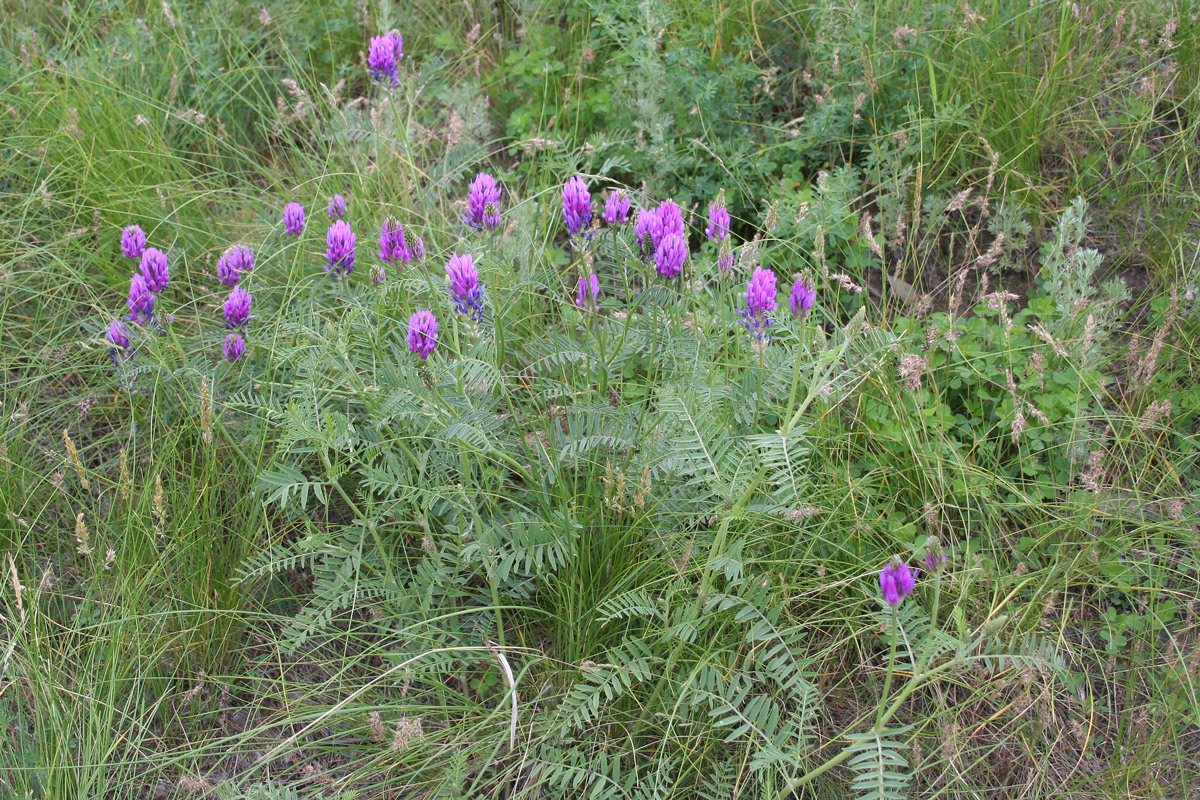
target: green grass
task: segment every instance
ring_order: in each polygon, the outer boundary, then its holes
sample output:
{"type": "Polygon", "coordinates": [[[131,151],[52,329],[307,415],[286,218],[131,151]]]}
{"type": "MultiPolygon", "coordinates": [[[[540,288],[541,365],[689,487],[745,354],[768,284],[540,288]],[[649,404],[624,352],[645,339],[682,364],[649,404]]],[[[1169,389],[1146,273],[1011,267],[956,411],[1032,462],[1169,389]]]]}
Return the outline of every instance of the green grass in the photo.
{"type": "Polygon", "coordinates": [[[1152,4],[989,3],[976,7],[885,2],[837,7],[781,3],[383,4],[276,2],[230,10],[209,3],[114,3],[69,10],[12,2],[0,23],[0,646],[0,797],[543,797],[1183,797],[1200,789],[1193,753],[1198,729],[1198,352],[1195,22],[1152,4]],[[692,252],[683,281],[663,282],[638,256],[630,225],[580,248],[565,241],[558,187],[577,172],[594,191],[626,185],[640,204],[675,197],[688,215],[692,252]],[[102,339],[109,320],[122,315],[132,263],[119,256],[120,227],[135,221],[172,260],[161,333],[134,330],[135,356],[114,369],[102,339]],[[218,255],[237,242],[255,249],[254,314],[241,364],[223,363],[218,255]],[[769,346],[755,347],[738,322],[750,265],[774,269],[782,291],[769,346]],[[322,270],[325,198],[346,194],[359,265],[343,284],[322,270]],[[442,271],[451,252],[474,253],[489,305],[482,329],[453,312],[442,271]],[[940,547],[950,559],[892,614],[878,598],[877,572],[895,555],[916,566],[940,547]],[[427,257],[373,284],[376,230],[388,216],[425,238],[427,257]],[[369,84],[362,62],[370,36],[395,27],[405,34],[404,80],[391,97],[369,84]],[[503,226],[474,234],[459,221],[468,182],[481,169],[503,182],[503,226]],[[718,188],[730,199],[738,275],[722,280],[701,229],[718,188]],[[442,322],[437,352],[420,366],[405,345],[409,314],[430,307],[442,322]],[[817,285],[817,307],[807,320],[786,313],[793,273],[817,285]],[[574,307],[575,279],[594,270],[603,286],[599,313],[574,307]],[[290,200],[304,203],[310,225],[299,241],[282,233],[278,213],[290,200]]]}

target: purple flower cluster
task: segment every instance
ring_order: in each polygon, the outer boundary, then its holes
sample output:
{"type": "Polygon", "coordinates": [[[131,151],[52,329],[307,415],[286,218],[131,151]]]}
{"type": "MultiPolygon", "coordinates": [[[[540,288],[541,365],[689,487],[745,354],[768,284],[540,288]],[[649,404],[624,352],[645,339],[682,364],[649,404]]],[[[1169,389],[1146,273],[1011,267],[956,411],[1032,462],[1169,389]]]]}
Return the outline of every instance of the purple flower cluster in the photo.
{"type": "Polygon", "coordinates": [[[235,332],[227,334],[225,338],[222,349],[224,358],[231,363],[240,361],[244,354],[245,350],[245,341],[240,334],[235,332]]]}
{"type": "Polygon", "coordinates": [[[400,33],[393,31],[383,36],[373,37],[370,42],[368,57],[368,67],[373,79],[383,84],[389,84],[394,90],[398,85],[399,60],[403,57],[403,41],[400,33]]]}
{"type": "Polygon", "coordinates": [[[419,310],[412,314],[409,321],[408,342],[410,351],[419,356],[423,360],[427,359],[436,347],[438,339],[437,333],[438,323],[435,315],[429,310],[419,310]]]}
{"type": "Polygon", "coordinates": [[[355,251],[357,239],[348,222],[343,219],[337,219],[329,228],[327,234],[327,261],[326,270],[340,279],[352,273],[355,265],[355,251]]]}
{"type": "Polygon", "coordinates": [[[234,287],[227,297],[222,308],[225,319],[225,327],[232,331],[226,335],[222,349],[223,355],[227,362],[233,363],[240,361],[244,354],[246,346],[242,333],[250,320],[253,297],[244,287],[236,285],[246,273],[252,271],[254,267],[252,251],[243,246],[236,246],[225,253],[218,262],[218,276],[225,285],[234,287]]]}
{"type": "Polygon", "coordinates": [[[131,344],[124,323],[120,320],[114,320],[110,322],[107,334],[107,339],[113,347],[123,350],[128,350],[131,344]]]}
{"type": "Polygon", "coordinates": [[[226,326],[231,329],[236,329],[245,325],[250,318],[252,295],[239,286],[233,289],[228,296],[223,306],[223,310],[226,320],[226,326]]]}
{"type": "Polygon", "coordinates": [[[562,192],[562,208],[565,222],[569,235],[574,236],[587,230],[590,226],[592,217],[591,206],[591,196],[586,184],[582,177],[575,175],[565,182],[562,192]]]}
{"type": "Polygon", "coordinates": [[[141,227],[135,224],[126,227],[122,232],[121,241],[121,247],[122,255],[126,258],[140,258],[146,246],[147,240],[147,236],[141,227]]]}
{"type": "Polygon", "coordinates": [[[139,271],[144,280],[148,290],[155,295],[160,294],[167,286],[170,279],[167,254],[155,248],[148,248],[142,252],[139,264],[139,271]]]}
{"type": "Polygon", "coordinates": [[[669,199],[661,202],[657,209],[640,209],[635,222],[635,233],[639,247],[645,257],[653,257],[658,272],[668,279],[675,278],[681,273],[683,264],[689,254],[681,209],[674,201],[669,199]]]}
{"type": "Polygon", "coordinates": [[[108,349],[108,354],[114,365],[119,366],[120,362],[127,354],[132,356],[131,343],[125,325],[121,320],[112,320],[110,324],[105,338],[111,346],[108,349]]]}
{"type": "Polygon", "coordinates": [[[662,236],[654,253],[654,259],[657,271],[665,278],[670,279],[678,277],[681,273],[683,264],[689,253],[685,239],[680,235],[673,233],[662,236]]]}
{"type": "Polygon", "coordinates": [[[813,306],[815,299],[815,289],[802,277],[797,277],[792,287],[790,295],[790,306],[792,315],[805,318],[813,306]]]}
{"type": "Polygon", "coordinates": [[[144,325],[149,324],[152,319],[155,296],[149,289],[143,276],[139,272],[132,275],[127,302],[127,306],[130,312],[128,319],[144,325]]]}
{"type": "MultiPolygon", "coordinates": [[[[657,214],[660,236],[677,235],[686,239],[682,211],[675,201],[669,199],[660,203],[657,214]]],[[[655,240],[656,247],[659,240],[655,240]]]]}
{"type": "Polygon", "coordinates": [[[576,305],[580,308],[586,310],[598,310],[599,286],[598,276],[592,272],[587,278],[580,277],[577,282],[577,290],[576,305]]]}
{"type": "Polygon", "coordinates": [[[765,339],[772,323],[768,315],[777,306],[777,279],[773,271],[759,266],[747,283],[746,308],[738,311],[744,318],[743,323],[748,331],[761,341],[765,339]]]}
{"type": "Polygon", "coordinates": [[[725,240],[729,235],[731,219],[724,202],[723,190],[709,208],[709,223],[706,229],[706,235],[711,241],[718,242],[725,240]]]}
{"type": "Polygon", "coordinates": [[[246,325],[251,318],[250,312],[253,298],[243,287],[237,286],[229,294],[223,306],[223,311],[226,321],[224,326],[232,331],[226,335],[222,349],[224,358],[231,363],[240,361],[245,351],[245,341],[241,334],[246,325]]]}
{"type": "Polygon", "coordinates": [[[624,189],[613,189],[608,195],[602,215],[603,221],[609,225],[624,224],[628,219],[631,205],[631,201],[624,189]]]}
{"type": "Polygon", "coordinates": [[[158,249],[145,247],[145,235],[137,225],[124,229],[122,236],[122,254],[131,258],[136,251],[139,261],[139,270],[132,276],[127,301],[129,312],[128,319],[143,325],[151,325],[154,321],[154,305],[156,296],[165,290],[170,280],[167,255],[158,249]]]}
{"type": "Polygon", "coordinates": [[[501,219],[499,205],[502,190],[491,174],[481,172],[476,175],[469,188],[468,207],[469,214],[462,215],[462,220],[471,227],[477,230],[490,230],[499,226],[501,219]]]}
{"type": "Polygon", "coordinates": [[[247,247],[238,245],[225,252],[218,260],[217,271],[218,279],[223,285],[231,287],[237,284],[245,274],[253,270],[254,266],[254,259],[253,252],[247,247]]]}
{"type": "Polygon", "coordinates": [[[483,288],[478,279],[478,272],[473,263],[473,257],[469,254],[461,255],[454,253],[445,267],[450,284],[449,290],[457,312],[469,315],[477,323],[483,323],[485,302],[483,295],[483,288]]]}
{"type": "Polygon", "coordinates": [[[911,593],[915,587],[916,576],[910,566],[894,558],[879,574],[879,582],[884,600],[893,608],[898,606],[905,596],[911,593]]]}
{"type": "Polygon", "coordinates": [[[379,255],[381,260],[386,263],[395,263],[402,266],[415,259],[419,259],[424,251],[424,242],[419,236],[411,247],[407,242],[403,228],[399,221],[389,220],[382,224],[379,240],[379,255]]]}
{"type": "Polygon", "coordinates": [[[286,205],[283,211],[282,217],[286,233],[292,235],[299,237],[303,232],[306,224],[305,211],[302,205],[295,202],[286,205]]]}
{"type": "MultiPolygon", "coordinates": [[[[156,248],[147,248],[147,236],[139,225],[133,224],[124,228],[121,233],[120,248],[122,257],[139,259],[138,270],[131,277],[126,303],[129,312],[125,319],[154,330],[158,329],[154,311],[156,299],[167,287],[170,281],[170,275],[167,255],[156,248]]],[[[128,329],[122,320],[112,320],[104,337],[110,346],[107,351],[114,364],[119,366],[120,361],[133,355],[128,329]]]]}
{"type": "Polygon", "coordinates": [[[717,262],[718,271],[721,276],[729,275],[734,265],[734,256],[731,248],[728,243],[728,240],[722,240],[719,247],[717,262]]]}
{"type": "MultiPolygon", "coordinates": [[[[402,268],[410,261],[420,259],[424,253],[424,243],[422,237],[417,237],[413,245],[409,245],[406,239],[403,227],[398,221],[388,220],[383,223],[379,238],[379,254],[381,261],[387,264],[395,263],[402,268]]],[[[386,269],[382,266],[373,270],[373,278],[376,283],[382,283],[387,278],[386,269]]]]}
{"type": "Polygon", "coordinates": [[[339,194],[335,194],[330,198],[327,210],[331,219],[336,221],[345,217],[346,211],[346,201],[343,195],[339,194]]]}

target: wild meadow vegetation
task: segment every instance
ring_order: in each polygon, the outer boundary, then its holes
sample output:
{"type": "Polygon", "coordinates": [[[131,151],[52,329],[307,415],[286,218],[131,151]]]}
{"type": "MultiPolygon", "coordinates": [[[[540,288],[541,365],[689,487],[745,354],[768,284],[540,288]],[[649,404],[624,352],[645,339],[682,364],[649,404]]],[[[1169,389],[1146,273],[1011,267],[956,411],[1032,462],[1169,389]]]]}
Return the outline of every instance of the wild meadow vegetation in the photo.
{"type": "Polygon", "coordinates": [[[470,2],[125,0],[59,4],[6,0],[0,31],[0,798],[873,798],[1182,798],[1200,795],[1200,229],[1200,18],[1190,3],[987,0],[967,3],[632,0],[470,2]]]}

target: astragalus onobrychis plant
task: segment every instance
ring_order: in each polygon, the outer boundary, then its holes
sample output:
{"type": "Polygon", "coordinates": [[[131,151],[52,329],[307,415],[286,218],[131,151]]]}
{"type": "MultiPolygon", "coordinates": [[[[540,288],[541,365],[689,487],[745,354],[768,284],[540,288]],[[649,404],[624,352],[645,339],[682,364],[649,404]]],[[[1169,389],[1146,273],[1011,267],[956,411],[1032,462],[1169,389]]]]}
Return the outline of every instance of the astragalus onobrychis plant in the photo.
{"type": "MultiPolygon", "coordinates": [[[[63,388],[86,376],[90,393],[68,404],[21,359],[9,359],[0,486],[14,557],[1,561],[0,716],[15,746],[0,750],[0,787],[39,796],[674,798],[1082,796],[1124,769],[1127,784],[1187,770],[1161,758],[1189,730],[1197,673],[1183,624],[1194,617],[1197,392],[1185,345],[1200,319],[1188,279],[1135,313],[1083,200],[1032,214],[1028,182],[985,141],[961,144],[971,107],[958,101],[910,102],[910,82],[939,78],[938,36],[964,54],[986,20],[966,5],[931,10],[925,26],[876,32],[838,9],[732,10],[627,2],[576,4],[547,26],[525,5],[467,25],[462,54],[456,32],[393,31],[400,10],[385,2],[332,19],[359,62],[320,50],[335,79],[324,83],[296,59],[236,159],[222,143],[247,133],[173,108],[190,78],[163,87],[169,162],[202,175],[146,174],[139,198],[65,229],[67,258],[0,212],[36,265],[100,264],[107,279],[63,284],[88,296],[83,355],[56,369],[63,388]],[[786,28],[821,62],[787,72],[789,48],[767,51],[786,28]],[[580,47],[571,76],[539,40],[580,47]],[[39,402],[55,422],[33,430],[39,402]]],[[[58,293],[18,269],[17,327],[58,293]]],[[[139,115],[127,127],[141,138],[94,152],[151,153],[159,120],[139,115]]],[[[238,102],[258,96],[241,72],[196,69],[238,102]]],[[[52,180],[20,209],[34,220],[65,213],[52,180]]],[[[69,171],[70,125],[47,139],[52,162],[69,171]]],[[[262,9],[259,45],[283,36],[279,19],[262,9]]],[[[181,41],[207,33],[173,18],[163,26],[181,41]]]]}
{"type": "MultiPolygon", "coordinates": [[[[260,439],[272,454],[257,483],[279,537],[242,564],[240,582],[260,593],[302,571],[312,582],[279,642],[283,653],[303,652],[349,634],[366,639],[379,673],[346,703],[382,682],[398,682],[422,738],[467,760],[406,759],[407,783],[516,781],[560,797],[577,788],[593,796],[724,796],[738,783],[775,797],[846,773],[856,798],[901,798],[910,780],[911,727],[901,721],[908,697],[971,666],[1051,673],[1062,665],[1050,644],[1025,632],[1000,638],[1003,615],[968,625],[962,608],[940,616],[942,575],[964,565],[930,542],[847,539],[834,551],[805,540],[822,490],[811,464],[815,433],[888,363],[901,340],[870,325],[864,309],[840,322],[822,312],[822,299],[846,290],[834,275],[778,274],[749,247],[735,247],[722,194],[699,221],[669,198],[649,197],[600,176],[573,175],[518,200],[489,172],[471,179],[460,220],[418,232],[409,211],[344,188],[328,199],[328,222],[307,216],[316,196],[280,197],[278,222],[220,256],[212,279],[229,289],[196,357],[209,362],[223,433],[260,439]],[[798,603],[778,565],[822,553],[866,573],[843,584],[881,633],[835,683],[882,659],[888,677],[868,708],[830,724],[826,643],[788,607],[798,603]],[[562,207],[540,252],[522,253],[505,227],[531,223],[533,203],[562,207]],[[924,576],[905,561],[925,557],[924,576]]],[[[113,322],[107,339],[119,377],[136,393],[150,376],[120,373],[125,362],[150,360],[137,343],[170,335],[167,256],[147,248],[131,286],[128,317],[113,322]]],[[[405,94],[398,35],[372,41],[370,67],[380,95],[400,115],[405,94]]],[[[338,703],[269,752],[268,765],[295,740],[357,724],[338,703]]],[[[133,226],[121,240],[125,256],[145,244],[133,226]]]]}

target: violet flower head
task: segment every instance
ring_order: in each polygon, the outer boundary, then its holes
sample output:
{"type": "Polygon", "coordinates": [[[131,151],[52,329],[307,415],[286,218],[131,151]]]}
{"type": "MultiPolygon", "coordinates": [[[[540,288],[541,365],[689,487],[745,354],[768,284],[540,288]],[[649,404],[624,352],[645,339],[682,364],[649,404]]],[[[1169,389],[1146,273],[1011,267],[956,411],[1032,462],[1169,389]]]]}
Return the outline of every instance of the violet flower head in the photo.
{"type": "Polygon", "coordinates": [[[414,260],[421,260],[425,254],[425,245],[422,237],[418,236],[412,249],[414,260]]]}
{"type": "Polygon", "coordinates": [[[477,271],[473,264],[473,257],[469,254],[460,255],[455,252],[446,265],[446,273],[450,281],[450,292],[458,313],[468,314],[476,323],[482,323],[484,314],[484,301],[482,287],[479,283],[477,271]]]}
{"type": "Polygon", "coordinates": [[[127,303],[130,313],[127,318],[140,324],[148,324],[153,318],[153,309],[155,298],[154,293],[150,291],[145,279],[141,273],[136,273],[132,276],[127,303]]]}
{"type": "Polygon", "coordinates": [[[661,237],[662,226],[658,216],[657,210],[645,209],[639,209],[636,217],[634,229],[639,247],[644,257],[653,255],[655,248],[655,244],[661,237]]]}
{"type": "Polygon", "coordinates": [[[723,240],[718,251],[717,263],[719,274],[723,277],[729,274],[733,268],[734,264],[734,255],[732,249],[729,245],[727,240],[723,240]]]}
{"type": "Polygon", "coordinates": [[[119,368],[123,360],[134,355],[130,348],[130,341],[124,323],[119,320],[114,320],[110,323],[105,337],[110,346],[106,349],[110,360],[115,367],[119,368]]]}
{"type": "Polygon", "coordinates": [[[393,31],[385,35],[374,37],[370,41],[368,57],[368,67],[373,79],[381,83],[389,84],[394,90],[398,85],[399,59],[403,58],[403,41],[400,33],[393,31]]]}
{"type": "Polygon", "coordinates": [[[124,323],[119,320],[114,320],[110,323],[106,337],[108,342],[115,348],[121,350],[128,350],[130,346],[130,341],[124,323]]]}
{"type": "Polygon", "coordinates": [[[580,308],[586,310],[598,310],[599,282],[596,273],[592,273],[586,278],[580,277],[577,282],[577,290],[576,305],[580,308]]]}
{"type": "Polygon", "coordinates": [[[327,261],[326,270],[339,278],[347,276],[353,271],[355,263],[355,249],[357,239],[348,222],[342,219],[338,219],[329,228],[327,234],[327,261]]]}
{"type": "Polygon", "coordinates": [[[134,224],[123,229],[121,237],[121,247],[122,255],[127,258],[140,258],[146,246],[147,238],[145,233],[140,226],[134,224]]]}
{"type": "Polygon", "coordinates": [[[223,349],[223,354],[226,361],[232,363],[240,361],[244,354],[245,350],[245,340],[237,333],[229,333],[224,340],[223,349]]]}
{"type": "Polygon", "coordinates": [[[250,315],[252,300],[252,295],[239,286],[232,290],[224,304],[223,308],[227,327],[234,329],[241,327],[250,319],[250,315]]]}
{"type": "Polygon", "coordinates": [[[681,273],[683,263],[689,254],[686,243],[682,236],[672,233],[663,235],[654,253],[654,258],[657,271],[666,278],[673,279],[681,273]]]}
{"type": "Polygon", "coordinates": [[[419,310],[411,315],[409,322],[408,342],[410,350],[423,360],[428,358],[437,345],[438,337],[437,333],[438,323],[434,314],[429,310],[419,310]]]}
{"type": "Polygon", "coordinates": [[[893,607],[898,606],[904,597],[911,593],[915,587],[915,575],[909,566],[897,559],[893,559],[879,574],[879,581],[884,600],[893,607]]]}
{"type": "Polygon", "coordinates": [[[939,572],[941,568],[947,561],[947,555],[943,552],[937,552],[931,551],[926,554],[924,561],[927,572],[935,573],[939,572]]]}
{"type": "Polygon", "coordinates": [[[403,265],[413,259],[413,253],[407,243],[402,225],[396,221],[388,220],[383,223],[379,238],[379,258],[386,263],[396,263],[403,265]]]}
{"type": "Polygon", "coordinates": [[[711,241],[720,242],[728,237],[730,229],[731,219],[728,211],[724,203],[723,193],[711,204],[708,218],[709,223],[706,229],[706,235],[711,241]]]}
{"type": "Polygon", "coordinates": [[[790,306],[793,316],[805,317],[812,308],[815,300],[815,289],[802,277],[797,277],[791,289],[790,298],[790,306]]]}
{"type": "Polygon", "coordinates": [[[343,195],[339,194],[335,194],[330,199],[327,210],[331,219],[335,220],[344,219],[346,212],[346,201],[343,195]]]}
{"type": "Polygon", "coordinates": [[[234,286],[240,281],[244,273],[252,271],[254,267],[254,259],[252,251],[247,247],[238,245],[225,252],[218,260],[217,272],[220,282],[226,286],[234,286]]]}
{"type": "Polygon", "coordinates": [[[167,254],[155,248],[148,248],[142,253],[139,265],[139,270],[149,291],[156,295],[162,292],[167,286],[170,279],[167,254]]]}
{"type": "Polygon", "coordinates": [[[622,224],[627,222],[631,204],[630,199],[624,189],[616,189],[609,192],[602,217],[603,221],[610,225],[622,224]]]}
{"type": "Polygon", "coordinates": [[[654,240],[656,248],[663,237],[674,234],[686,240],[683,218],[681,208],[672,200],[668,199],[660,203],[657,214],[661,232],[654,240]]]}
{"type": "Polygon", "coordinates": [[[303,206],[298,203],[294,202],[286,205],[283,211],[282,217],[285,228],[285,232],[298,237],[302,234],[306,224],[305,212],[303,206]]]}
{"type": "Polygon", "coordinates": [[[562,194],[562,204],[564,219],[569,234],[573,236],[589,228],[591,221],[591,197],[583,178],[577,175],[567,180],[563,187],[562,194]]]}
{"type": "Polygon", "coordinates": [[[747,284],[746,301],[746,308],[738,311],[744,317],[743,324],[759,341],[765,339],[771,324],[769,313],[775,309],[777,304],[777,278],[771,269],[760,267],[755,270],[747,284]]]}
{"type": "Polygon", "coordinates": [[[502,189],[491,174],[481,172],[476,175],[469,188],[468,207],[469,214],[462,215],[462,220],[471,227],[477,230],[490,230],[498,227],[501,221],[499,206],[502,189]]]}

